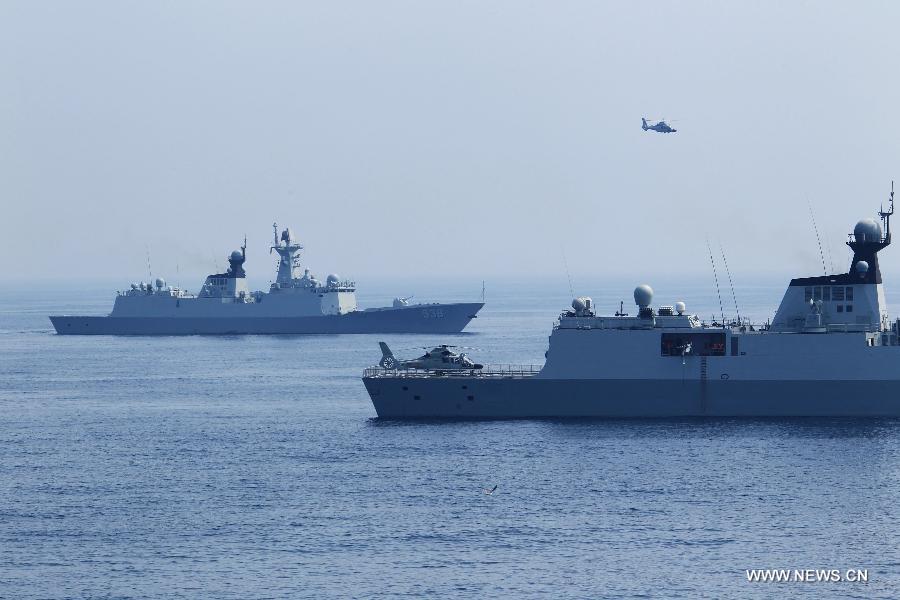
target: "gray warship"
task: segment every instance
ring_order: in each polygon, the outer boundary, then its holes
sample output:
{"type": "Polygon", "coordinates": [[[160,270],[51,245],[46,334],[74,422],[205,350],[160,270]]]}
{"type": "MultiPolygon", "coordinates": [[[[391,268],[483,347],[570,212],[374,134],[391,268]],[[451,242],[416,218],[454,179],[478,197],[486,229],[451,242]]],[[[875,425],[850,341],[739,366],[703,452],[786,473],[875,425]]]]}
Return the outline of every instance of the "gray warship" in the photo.
{"type": "Polygon", "coordinates": [[[288,227],[279,234],[275,224],[275,239],[270,251],[279,255],[277,275],[268,292],[249,290],[243,265],[246,259],[246,242],[228,257],[229,267],[226,272],[209,275],[196,295],[168,284],[160,278],[151,283],[132,283],[129,289],[118,293],[111,314],[104,316],[49,316],[57,334],[74,335],[182,335],[393,333],[457,333],[463,330],[483,306],[482,302],[413,304],[409,298],[395,297],[392,306],[362,309],[357,306],[355,283],[332,274],[320,283],[300,262],[301,245],[288,227]]]}
{"type": "Polygon", "coordinates": [[[370,367],[362,379],[380,419],[428,418],[689,417],[900,417],[900,320],[889,320],[877,254],[891,244],[890,217],[893,213],[893,190],[888,211],[879,211],[880,220],[862,219],[847,242],[854,254],[847,273],[792,279],[772,321],[758,328],[746,322],[706,323],[687,313],[683,302],[652,308],[653,289],[643,284],[633,291],[638,313],[630,317],[620,310],[613,316],[597,316],[590,297],[576,298],[554,323],[544,366],[539,368],[493,367],[453,371],[370,367]]]}

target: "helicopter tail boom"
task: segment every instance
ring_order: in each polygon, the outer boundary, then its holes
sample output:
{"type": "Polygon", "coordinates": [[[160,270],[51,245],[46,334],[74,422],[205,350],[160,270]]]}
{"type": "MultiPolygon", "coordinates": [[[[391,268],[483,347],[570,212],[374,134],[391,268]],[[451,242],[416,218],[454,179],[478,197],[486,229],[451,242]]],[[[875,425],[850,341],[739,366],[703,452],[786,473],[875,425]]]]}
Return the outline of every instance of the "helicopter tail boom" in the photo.
{"type": "Polygon", "coordinates": [[[387,369],[391,369],[396,368],[398,362],[394,356],[392,352],[388,346],[385,342],[378,342],[382,352],[382,358],[380,362],[380,366],[387,369]]]}

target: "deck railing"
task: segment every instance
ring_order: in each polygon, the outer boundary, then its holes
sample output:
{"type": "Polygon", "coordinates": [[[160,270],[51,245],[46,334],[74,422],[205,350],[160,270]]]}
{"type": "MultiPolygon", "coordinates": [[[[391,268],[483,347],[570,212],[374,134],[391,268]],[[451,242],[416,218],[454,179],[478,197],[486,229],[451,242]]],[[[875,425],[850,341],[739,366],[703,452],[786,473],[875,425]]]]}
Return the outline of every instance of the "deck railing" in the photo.
{"type": "Polygon", "coordinates": [[[465,377],[502,378],[530,377],[539,373],[542,367],[541,365],[487,365],[482,369],[447,370],[435,369],[387,369],[380,367],[369,367],[364,370],[363,377],[403,377],[414,378],[437,377],[465,377]]]}

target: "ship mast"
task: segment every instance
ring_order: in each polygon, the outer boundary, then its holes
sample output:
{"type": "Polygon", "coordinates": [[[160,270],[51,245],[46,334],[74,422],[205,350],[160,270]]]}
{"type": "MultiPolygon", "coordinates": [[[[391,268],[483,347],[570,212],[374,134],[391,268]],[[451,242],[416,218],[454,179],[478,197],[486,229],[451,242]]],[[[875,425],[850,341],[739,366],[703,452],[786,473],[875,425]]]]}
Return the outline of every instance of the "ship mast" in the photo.
{"type": "Polygon", "coordinates": [[[277,274],[276,281],[279,285],[290,285],[292,281],[295,277],[294,268],[299,266],[299,253],[304,247],[292,239],[290,228],[284,228],[279,238],[277,223],[273,223],[274,236],[274,240],[273,244],[270,248],[270,253],[274,250],[280,257],[277,274]]]}
{"type": "Polygon", "coordinates": [[[885,245],[889,244],[891,239],[890,230],[890,218],[894,212],[894,181],[892,180],[889,202],[889,209],[886,213],[883,209],[883,204],[878,214],[884,224],[885,236],[884,241],[885,245]]]}

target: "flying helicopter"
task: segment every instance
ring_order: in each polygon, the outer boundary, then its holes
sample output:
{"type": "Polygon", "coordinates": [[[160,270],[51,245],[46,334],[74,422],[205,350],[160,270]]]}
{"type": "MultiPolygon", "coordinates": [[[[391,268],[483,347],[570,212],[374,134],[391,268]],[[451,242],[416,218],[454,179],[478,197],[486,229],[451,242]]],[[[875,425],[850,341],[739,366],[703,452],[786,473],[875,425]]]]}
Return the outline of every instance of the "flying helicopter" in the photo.
{"type": "Polygon", "coordinates": [[[438,371],[459,370],[475,370],[482,369],[484,365],[475,363],[464,353],[457,353],[450,350],[450,348],[457,348],[457,346],[445,345],[440,345],[428,350],[419,358],[407,360],[398,360],[385,342],[378,342],[383,355],[379,365],[383,368],[392,370],[399,369],[418,369],[438,371]]]}
{"type": "Polygon", "coordinates": [[[673,133],[677,131],[677,130],[668,125],[663,119],[654,124],[648,124],[646,118],[642,118],[642,129],[645,131],[652,130],[661,133],[673,133]]]}

